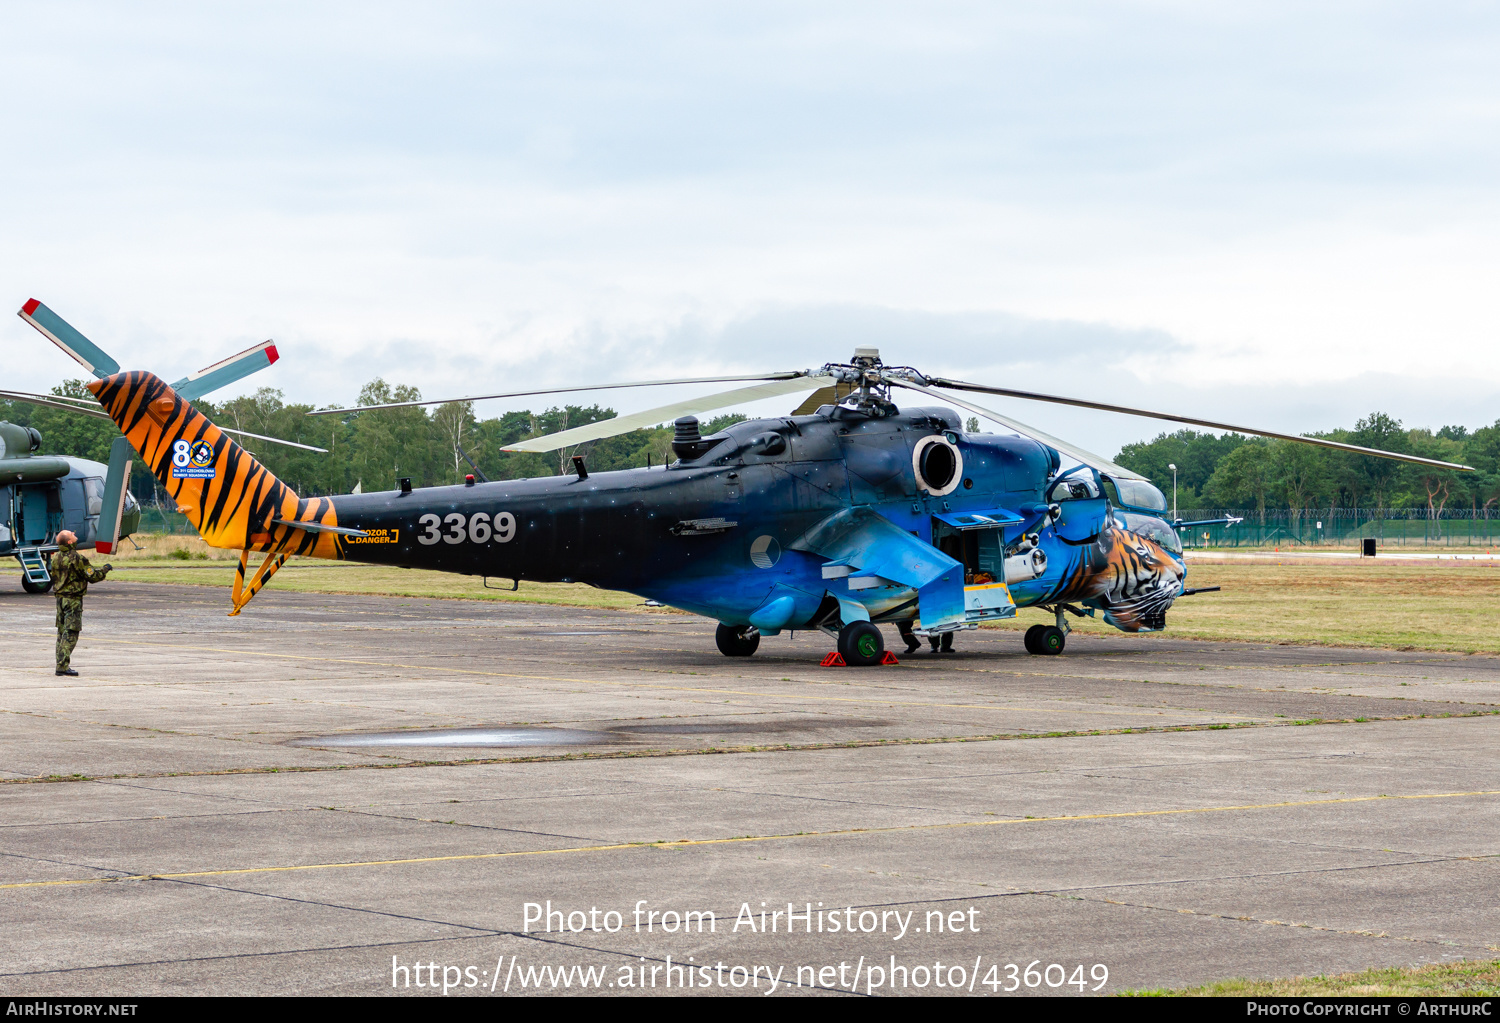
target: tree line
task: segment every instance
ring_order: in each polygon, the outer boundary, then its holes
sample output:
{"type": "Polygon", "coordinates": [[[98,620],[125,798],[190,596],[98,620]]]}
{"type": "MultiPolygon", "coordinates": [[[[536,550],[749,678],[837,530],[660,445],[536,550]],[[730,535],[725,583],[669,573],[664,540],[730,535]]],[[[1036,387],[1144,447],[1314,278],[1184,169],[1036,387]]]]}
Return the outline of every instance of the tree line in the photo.
{"type": "Polygon", "coordinates": [[[1181,430],[1122,448],[1116,461],[1148,478],[1171,498],[1175,463],[1178,508],[1255,509],[1262,519],[1268,509],[1307,513],[1322,508],[1370,508],[1378,514],[1387,509],[1425,508],[1434,518],[1451,508],[1494,514],[1500,501],[1500,422],[1471,432],[1462,426],[1445,426],[1435,432],[1424,428],[1405,428],[1394,418],[1379,411],[1357,421],[1353,428],[1308,435],[1346,443],[1474,466],[1471,474],[1286,441],[1181,430]]]}
{"type": "MultiPolygon", "coordinates": [[[[254,393],[218,403],[202,399],[193,404],[216,425],[326,448],[327,455],[250,439],[234,438],[274,474],[303,497],[393,489],[398,478],[409,477],[419,487],[461,483],[471,473],[493,481],[572,473],[571,455],[583,454],[591,472],[630,468],[671,461],[672,428],[668,425],[639,430],[551,453],[508,453],[501,449],[522,440],[615,417],[614,409],[598,406],[563,405],[536,412],[523,409],[480,421],[469,402],[311,417],[312,405],[287,403],[279,389],[261,388],[254,393]]],[[[107,463],[111,442],[121,434],[112,422],[25,403],[0,401],[0,419],[35,428],[43,435],[42,454],[69,455],[107,463]]],[[[417,388],[376,379],[362,387],[356,404],[369,405],[422,400],[417,388]]],[[[152,494],[153,476],[138,464],[131,485],[141,498],[152,494]]],[[[82,380],[69,380],[51,390],[54,394],[91,398],[82,380]]],[[[701,428],[706,435],[745,417],[731,414],[709,420],[701,428]]]]}
{"type": "MultiPolygon", "coordinates": [[[[571,473],[571,455],[582,454],[592,472],[670,462],[672,429],[668,424],[549,453],[508,453],[501,449],[522,440],[615,417],[613,408],[564,404],[538,412],[523,410],[479,420],[469,402],[309,417],[314,406],[286,402],[280,389],[262,388],[254,393],[218,403],[198,401],[198,408],[218,425],[328,448],[326,455],[248,439],[238,441],[302,497],[391,489],[400,477],[410,477],[415,486],[453,485],[472,473],[494,481],[571,473]]],[[[1425,508],[1435,516],[1452,507],[1500,513],[1500,422],[1471,432],[1461,426],[1409,429],[1390,416],[1377,411],[1348,428],[1312,436],[1475,466],[1477,473],[1461,473],[1285,441],[1182,430],[1123,447],[1115,460],[1151,480],[1171,498],[1175,463],[1178,507],[1310,511],[1322,508],[1425,508]]],[[[0,402],[0,419],[37,428],[43,436],[42,454],[64,454],[105,461],[118,430],[109,422],[22,403],[0,402]]],[[[358,405],[421,400],[417,388],[376,379],[360,389],[358,405]]],[[[52,392],[90,398],[82,380],[67,380],[52,392]]],[[[745,417],[727,414],[703,424],[705,435],[745,417]]],[[[141,497],[151,494],[150,474],[140,470],[133,484],[141,497]]]]}

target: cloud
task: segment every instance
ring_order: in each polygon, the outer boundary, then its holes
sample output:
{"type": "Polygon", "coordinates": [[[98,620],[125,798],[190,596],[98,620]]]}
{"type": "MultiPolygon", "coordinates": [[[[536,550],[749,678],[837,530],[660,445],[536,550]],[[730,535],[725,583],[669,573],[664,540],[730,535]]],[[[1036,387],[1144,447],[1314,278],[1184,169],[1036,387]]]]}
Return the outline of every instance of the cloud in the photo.
{"type": "MultiPolygon", "coordinates": [[[[1493,60],[1500,16],[1488,9],[1087,2],[1069,5],[705,5],[271,4],[243,8],[79,3],[8,7],[0,23],[21,45],[0,68],[0,104],[11,158],[1,162],[0,272],[16,304],[38,296],[124,361],[175,375],[272,336],[286,357],[265,379],[303,402],[344,402],[377,373],[439,395],[542,381],[655,377],[814,364],[874,343],[891,359],[959,375],[1170,408],[1224,410],[1283,429],[1327,428],[1367,402],[1414,421],[1465,408],[1477,425],[1500,384],[1500,314],[1489,297],[1500,262],[1500,91],[1493,60]]],[[[9,386],[43,389],[74,369],[15,320],[0,326],[9,386]]],[[[1082,412],[1035,408],[1039,427],[1125,437],[1082,412]]]]}

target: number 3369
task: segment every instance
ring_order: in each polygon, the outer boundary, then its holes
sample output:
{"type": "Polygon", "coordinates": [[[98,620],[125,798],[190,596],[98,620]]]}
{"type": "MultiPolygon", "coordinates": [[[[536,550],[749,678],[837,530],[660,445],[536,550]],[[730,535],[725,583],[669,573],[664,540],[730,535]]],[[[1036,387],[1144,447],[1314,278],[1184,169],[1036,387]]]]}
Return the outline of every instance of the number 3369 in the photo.
{"type": "Polygon", "coordinates": [[[418,524],[425,529],[418,537],[418,541],[425,545],[433,545],[441,541],[450,544],[458,544],[467,541],[475,543],[488,543],[491,539],[500,543],[509,542],[515,536],[516,522],[514,515],[508,512],[495,513],[492,522],[489,513],[479,512],[467,515],[455,512],[442,517],[432,512],[419,517],[418,524]]]}

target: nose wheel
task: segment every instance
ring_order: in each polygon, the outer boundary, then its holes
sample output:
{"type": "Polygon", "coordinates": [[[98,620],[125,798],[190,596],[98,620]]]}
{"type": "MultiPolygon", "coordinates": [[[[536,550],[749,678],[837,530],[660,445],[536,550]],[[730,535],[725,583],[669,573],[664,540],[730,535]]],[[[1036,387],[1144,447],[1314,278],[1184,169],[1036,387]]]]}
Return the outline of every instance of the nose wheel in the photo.
{"type": "Polygon", "coordinates": [[[1036,655],[1056,655],[1062,653],[1066,644],[1066,634],[1060,629],[1054,626],[1039,625],[1032,626],[1025,634],[1024,642],[1027,652],[1036,655]]]}

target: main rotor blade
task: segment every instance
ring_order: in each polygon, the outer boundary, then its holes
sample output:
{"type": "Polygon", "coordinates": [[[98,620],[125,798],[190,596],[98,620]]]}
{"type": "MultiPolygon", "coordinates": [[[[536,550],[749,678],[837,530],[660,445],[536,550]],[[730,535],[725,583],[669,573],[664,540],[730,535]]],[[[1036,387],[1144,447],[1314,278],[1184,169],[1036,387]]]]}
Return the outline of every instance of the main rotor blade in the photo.
{"type": "Polygon", "coordinates": [[[729,406],[800,391],[811,390],[831,381],[832,377],[799,374],[795,377],[708,395],[594,423],[517,443],[501,449],[510,452],[545,452],[593,440],[619,435],[686,415],[716,410],[729,406]]]}
{"type": "Polygon", "coordinates": [[[81,400],[55,395],[43,395],[16,391],[0,390],[0,399],[13,400],[49,408],[77,413],[96,418],[111,419],[95,402],[91,408],[86,405],[69,403],[81,400]]]}
{"type": "Polygon", "coordinates": [[[1107,459],[1003,415],[946,394],[897,378],[887,378],[889,383],[924,393],[942,400],[951,402],[975,414],[986,418],[1018,433],[1050,446],[1072,459],[1092,467],[1113,477],[1145,481],[1144,477],[1107,459]]]}
{"type": "Polygon", "coordinates": [[[383,409],[400,408],[484,400],[498,398],[519,397],[587,391],[684,384],[748,381],[777,381],[806,377],[809,371],[790,371],[766,374],[673,379],[607,384],[574,386],[558,388],[497,393],[436,400],[424,400],[309,411],[308,416],[329,415],[383,409]]]}
{"type": "MultiPolygon", "coordinates": [[[[16,391],[0,390],[0,399],[21,401],[31,404],[108,420],[112,419],[97,403],[89,399],[80,399],[69,396],[43,395],[16,391]]],[[[220,426],[222,432],[321,453],[328,453],[328,449],[220,426]]]]}
{"type": "Polygon", "coordinates": [[[1366,455],[1461,471],[1475,471],[1474,467],[1406,454],[1364,447],[1325,439],[1287,434],[1178,415],[1040,393],[1000,388],[939,378],[928,378],[929,382],[938,387],[967,390],[1039,401],[1063,404],[1237,432],[1314,445],[1366,455]]]}
{"type": "Polygon", "coordinates": [[[320,453],[328,453],[328,449],[286,440],[228,428],[221,426],[217,428],[224,432],[254,439],[302,449],[320,453]]]}

